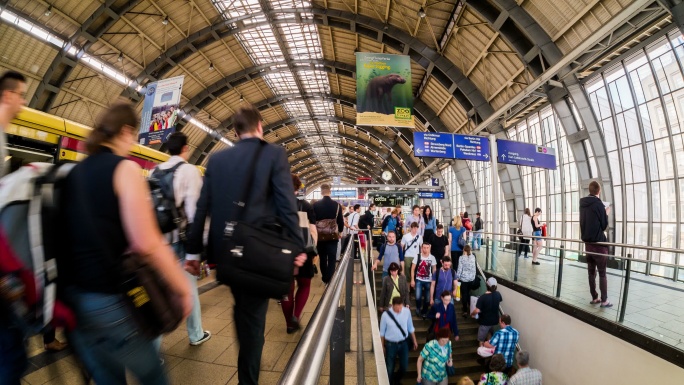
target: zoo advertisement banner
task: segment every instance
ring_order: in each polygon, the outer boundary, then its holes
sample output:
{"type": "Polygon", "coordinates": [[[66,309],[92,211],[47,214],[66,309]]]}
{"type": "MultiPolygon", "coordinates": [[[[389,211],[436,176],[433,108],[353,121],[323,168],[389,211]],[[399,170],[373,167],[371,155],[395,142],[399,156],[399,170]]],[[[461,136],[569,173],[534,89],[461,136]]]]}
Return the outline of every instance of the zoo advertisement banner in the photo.
{"type": "Polygon", "coordinates": [[[410,56],[375,53],[356,53],[357,105],[357,113],[356,124],[362,126],[377,126],[414,127],[413,103],[410,56]]]}
{"type": "Polygon", "coordinates": [[[184,76],[180,76],[151,83],[146,86],[146,92],[142,110],[141,125],[139,135],[139,144],[146,145],[160,144],[166,141],[169,135],[174,132],[179,118],[178,113],[179,105],[181,97],[181,92],[184,80],[184,76]]]}

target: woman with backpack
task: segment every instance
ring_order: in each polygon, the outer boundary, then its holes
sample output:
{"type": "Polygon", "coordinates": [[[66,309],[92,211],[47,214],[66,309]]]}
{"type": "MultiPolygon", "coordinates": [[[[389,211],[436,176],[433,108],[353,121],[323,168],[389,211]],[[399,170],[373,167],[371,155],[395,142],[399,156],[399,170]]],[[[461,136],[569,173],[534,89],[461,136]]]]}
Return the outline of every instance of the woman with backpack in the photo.
{"type": "Polygon", "coordinates": [[[478,279],[477,272],[477,263],[475,255],[471,252],[471,248],[469,245],[465,245],[463,249],[463,253],[459,259],[457,271],[457,278],[460,283],[460,288],[462,309],[466,318],[469,316],[470,298],[471,297],[470,292],[478,289],[480,280],[478,279]]]}
{"type": "Polygon", "coordinates": [[[530,241],[533,234],[532,216],[529,208],[525,208],[524,213],[520,220],[521,227],[518,231],[518,235],[523,235],[519,239],[520,243],[518,244],[516,256],[517,257],[521,256],[524,251],[524,258],[528,258],[529,246],[530,241]]]}
{"type": "Polygon", "coordinates": [[[454,269],[458,270],[459,259],[463,252],[463,248],[466,244],[464,233],[466,232],[466,228],[463,226],[461,217],[456,215],[453,219],[453,226],[449,227],[449,243],[451,246],[451,258],[454,265],[455,263],[454,269]]]}
{"type": "Polygon", "coordinates": [[[183,314],[186,318],[193,306],[189,283],[172,250],[166,243],[159,229],[150,200],[150,192],[138,164],[126,158],[131,148],[137,141],[139,123],[134,109],[130,104],[114,104],[100,117],[86,142],[86,146],[89,156],[75,167],[67,177],[65,193],[62,198],[64,218],[59,271],[65,299],[76,315],[77,328],[68,335],[70,342],[96,384],[125,384],[127,370],[143,384],[166,385],[168,381],[153,338],[142,334],[124,295],[122,261],[126,253],[133,252],[160,276],[180,301],[183,314]]]}

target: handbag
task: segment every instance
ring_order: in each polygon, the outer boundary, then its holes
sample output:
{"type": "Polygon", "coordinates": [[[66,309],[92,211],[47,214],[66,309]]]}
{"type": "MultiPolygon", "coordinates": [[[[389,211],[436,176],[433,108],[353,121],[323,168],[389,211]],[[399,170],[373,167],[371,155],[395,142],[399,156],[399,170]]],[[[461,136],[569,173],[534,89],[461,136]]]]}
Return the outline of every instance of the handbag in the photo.
{"type": "Polygon", "coordinates": [[[164,277],[154,269],[137,254],[125,254],[122,259],[123,277],[121,288],[134,320],[140,332],[147,337],[155,338],[163,334],[168,333],[176,329],[183,319],[182,299],[171,290],[164,277]]]}
{"type": "Polygon", "coordinates": [[[219,255],[217,263],[217,280],[222,283],[234,287],[249,288],[250,293],[255,296],[279,299],[288,293],[294,273],[294,260],[297,255],[303,252],[301,242],[293,239],[286,233],[286,229],[279,222],[278,218],[272,217],[262,217],[250,223],[245,221],[245,208],[250,206],[250,195],[253,186],[256,163],[266,143],[261,141],[255,154],[248,172],[248,179],[239,204],[237,221],[226,222],[223,240],[223,252],[219,255]]]}
{"type": "Polygon", "coordinates": [[[339,214],[340,206],[338,205],[335,217],[331,219],[323,219],[316,222],[316,226],[318,235],[318,241],[336,241],[340,239],[340,235],[338,230],[337,221],[337,217],[339,214]]]}

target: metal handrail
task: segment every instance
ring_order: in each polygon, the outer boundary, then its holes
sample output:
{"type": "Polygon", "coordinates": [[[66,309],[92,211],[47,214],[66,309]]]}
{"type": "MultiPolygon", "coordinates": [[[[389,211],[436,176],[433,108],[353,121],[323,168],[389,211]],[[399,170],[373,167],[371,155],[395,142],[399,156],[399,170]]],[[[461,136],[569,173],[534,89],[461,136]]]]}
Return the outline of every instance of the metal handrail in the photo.
{"type": "MultiPolygon", "coordinates": [[[[370,317],[372,343],[376,366],[376,371],[378,380],[378,384],[389,384],[389,377],[386,366],[382,343],[379,332],[380,329],[377,317],[371,316],[377,314],[376,303],[374,295],[375,291],[375,279],[370,279],[368,264],[365,258],[361,258],[362,271],[364,279],[372,282],[373,287],[372,292],[370,285],[366,284],[366,295],[370,317]]],[[[369,231],[369,238],[368,242],[369,257],[372,253],[372,234],[371,230],[362,230],[365,231],[369,231]]],[[[357,338],[361,338],[361,336],[357,336],[357,338]]]]}
{"type": "MultiPolygon", "coordinates": [[[[636,249],[656,251],[666,252],[680,254],[684,254],[684,249],[675,249],[646,246],[619,243],[603,242],[590,243],[575,239],[560,238],[537,236],[529,236],[506,233],[480,232],[480,234],[493,235],[499,235],[508,237],[535,238],[540,238],[543,240],[554,240],[566,242],[572,242],[582,244],[588,244],[604,246],[612,246],[630,249],[636,249]]],[[[644,260],[631,257],[627,257],[609,254],[604,254],[592,252],[592,254],[605,256],[626,261],[629,260],[636,262],[648,263],[652,265],[675,268],[683,268],[684,266],[680,265],[650,260],[644,260]]],[[[586,250],[570,249],[563,249],[567,252],[586,253],[586,250]]],[[[544,246],[545,248],[552,249],[560,249],[557,247],[544,246]]],[[[521,242],[515,241],[511,241],[509,242],[518,244],[521,242]]]]}
{"type": "Polygon", "coordinates": [[[334,273],[300,340],[293,354],[283,372],[279,381],[280,385],[311,385],[318,384],[321,370],[332,331],[336,313],[335,308],[339,302],[349,262],[352,258],[353,240],[350,240],[338,267],[334,273]]]}

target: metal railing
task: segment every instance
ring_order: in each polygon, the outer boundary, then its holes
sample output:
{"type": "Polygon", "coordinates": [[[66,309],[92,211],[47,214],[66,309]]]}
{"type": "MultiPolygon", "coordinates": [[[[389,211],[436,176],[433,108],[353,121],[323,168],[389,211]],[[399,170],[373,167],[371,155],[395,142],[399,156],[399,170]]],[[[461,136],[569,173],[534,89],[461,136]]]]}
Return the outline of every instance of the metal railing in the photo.
{"type": "MultiPolygon", "coordinates": [[[[360,232],[368,232],[366,249],[360,249],[359,235],[355,234],[351,236],[340,261],[293,354],[286,366],[279,381],[280,385],[311,385],[318,384],[327,349],[330,348],[330,385],[345,384],[345,353],[351,351],[351,316],[354,283],[359,284],[355,301],[357,330],[357,380],[359,384],[365,383],[365,370],[363,352],[363,329],[361,297],[361,285],[365,279],[365,293],[370,314],[375,314],[375,280],[370,278],[367,259],[372,257],[372,233],[368,230],[360,230],[360,232]],[[355,265],[352,261],[355,254],[355,245],[359,245],[360,259],[360,282],[354,282],[355,265]],[[345,286],[344,306],[339,306],[341,299],[343,286],[345,286]]],[[[370,323],[373,350],[375,356],[378,384],[389,384],[379,332],[378,318],[370,316],[370,323]]]]}

